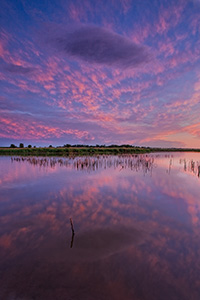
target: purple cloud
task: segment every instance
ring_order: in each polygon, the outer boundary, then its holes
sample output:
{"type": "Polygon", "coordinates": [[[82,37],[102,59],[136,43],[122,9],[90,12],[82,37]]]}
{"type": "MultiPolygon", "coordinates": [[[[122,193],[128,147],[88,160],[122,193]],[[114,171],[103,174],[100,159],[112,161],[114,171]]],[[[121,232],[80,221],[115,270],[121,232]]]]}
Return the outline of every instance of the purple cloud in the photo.
{"type": "Polygon", "coordinates": [[[25,67],[13,64],[5,64],[7,65],[3,68],[7,71],[11,73],[20,74],[25,75],[23,74],[27,74],[33,72],[34,69],[29,67],[25,67]]]}
{"type": "Polygon", "coordinates": [[[145,47],[134,44],[131,40],[122,36],[102,28],[95,26],[90,25],[88,26],[84,26],[74,27],[69,30],[64,30],[61,28],[50,28],[48,42],[58,49],[65,53],[67,55],[71,57],[77,58],[87,62],[122,68],[131,68],[136,67],[144,63],[149,61],[149,55],[145,47]]]}

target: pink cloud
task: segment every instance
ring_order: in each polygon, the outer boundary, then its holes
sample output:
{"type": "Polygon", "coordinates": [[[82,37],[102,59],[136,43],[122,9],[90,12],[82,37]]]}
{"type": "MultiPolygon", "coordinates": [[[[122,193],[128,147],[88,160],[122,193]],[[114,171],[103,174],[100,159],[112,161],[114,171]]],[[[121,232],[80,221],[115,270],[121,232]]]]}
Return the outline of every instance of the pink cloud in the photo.
{"type": "Polygon", "coordinates": [[[50,139],[54,137],[58,138],[69,135],[75,136],[78,140],[92,140],[95,138],[90,135],[88,131],[75,129],[61,129],[58,127],[53,127],[49,125],[48,126],[36,121],[32,120],[29,118],[24,118],[23,121],[16,116],[8,117],[8,115],[6,119],[6,117],[0,119],[1,127],[0,137],[6,137],[8,133],[11,138],[16,139],[20,139],[21,136],[23,136],[23,139],[27,139],[40,140],[41,138],[50,139]]]}

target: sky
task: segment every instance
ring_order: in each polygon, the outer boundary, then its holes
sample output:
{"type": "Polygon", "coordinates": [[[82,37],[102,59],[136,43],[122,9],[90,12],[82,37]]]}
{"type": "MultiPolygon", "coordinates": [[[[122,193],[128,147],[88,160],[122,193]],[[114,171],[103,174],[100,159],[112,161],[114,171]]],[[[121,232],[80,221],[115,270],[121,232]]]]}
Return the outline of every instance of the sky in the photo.
{"type": "Polygon", "coordinates": [[[67,144],[128,144],[140,146],[175,147],[187,147],[200,148],[200,0],[113,0],[107,1],[101,0],[42,0],[2,0],[0,16],[0,146],[8,146],[12,143],[18,145],[21,141],[26,145],[47,146],[51,144],[55,146],[67,144]]]}

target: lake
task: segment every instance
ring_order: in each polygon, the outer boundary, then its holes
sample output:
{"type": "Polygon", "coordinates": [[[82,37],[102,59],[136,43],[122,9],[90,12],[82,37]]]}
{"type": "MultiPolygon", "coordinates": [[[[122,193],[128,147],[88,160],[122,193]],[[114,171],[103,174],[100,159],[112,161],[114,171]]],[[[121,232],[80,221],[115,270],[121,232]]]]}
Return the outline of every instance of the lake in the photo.
{"type": "Polygon", "coordinates": [[[154,154],[65,158],[35,157],[0,157],[0,299],[23,299],[108,300],[200,300],[200,157],[200,153],[154,153],[154,154]]]}

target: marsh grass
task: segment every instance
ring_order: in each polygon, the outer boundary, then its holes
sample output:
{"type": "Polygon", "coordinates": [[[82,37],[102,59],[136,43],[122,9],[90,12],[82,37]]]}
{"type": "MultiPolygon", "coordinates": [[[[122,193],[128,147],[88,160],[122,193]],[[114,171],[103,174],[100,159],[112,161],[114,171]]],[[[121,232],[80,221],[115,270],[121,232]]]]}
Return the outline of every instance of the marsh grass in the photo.
{"type": "Polygon", "coordinates": [[[11,162],[28,163],[38,167],[55,168],[56,166],[70,168],[74,169],[78,171],[85,171],[87,172],[96,171],[99,169],[106,169],[113,168],[117,171],[121,171],[126,169],[130,169],[137,172],[142,170],[145,173],[152,172],[154,165],[154,159],[151,155],[145,154],[141,155],[135,154],[123,154],[121,155],[112,156],[110,155],[102,155],[78,157],[67,157],[63,158],[55,157],[37,157],[17,156],[11,157],[11,162]]]}
{"type": "MultiPolygon", "coordinates": [[[[11,162],[28,163],[37,167],[54,168],[57,166],[62,167],[70,168],[79,171],[85,171],[87,172],[96,171],[99,169],[107,169],[112,168],[120,172],[126,169],[129,169],[136,172],[141,171],[145,174],[148,173],[152,174],[156,159],[162,156],[170,160],[166,171],[170,174],[173,167],[172,159],[173,155],[172,153],[154,154],[149,154],[145,153],[143,154],[120,154],[116,155],[104,154],[99,154],[91,156],[89,155],[82,156],[52,157],[45,156],[41,157],[33,156],[11,156],[11,162]]],[[[192,173],[200,177],[200,161],[188,160],[184,159],[180,159],[179,164],[183,166],[183,171],[186,172],[192,173]]]]}

